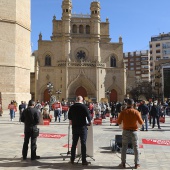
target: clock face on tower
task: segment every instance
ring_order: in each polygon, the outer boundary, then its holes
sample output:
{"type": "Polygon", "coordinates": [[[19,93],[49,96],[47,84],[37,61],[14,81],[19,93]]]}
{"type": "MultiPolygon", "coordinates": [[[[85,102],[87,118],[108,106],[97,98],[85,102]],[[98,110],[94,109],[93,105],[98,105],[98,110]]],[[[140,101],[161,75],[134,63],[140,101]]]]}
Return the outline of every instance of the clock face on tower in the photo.
{"type": "Polygon", "coordinates": [[[80,50],[81,51],[77,52],[77,59],[82,60],[86,58],[86,53],[84,51],[80,50]]]}

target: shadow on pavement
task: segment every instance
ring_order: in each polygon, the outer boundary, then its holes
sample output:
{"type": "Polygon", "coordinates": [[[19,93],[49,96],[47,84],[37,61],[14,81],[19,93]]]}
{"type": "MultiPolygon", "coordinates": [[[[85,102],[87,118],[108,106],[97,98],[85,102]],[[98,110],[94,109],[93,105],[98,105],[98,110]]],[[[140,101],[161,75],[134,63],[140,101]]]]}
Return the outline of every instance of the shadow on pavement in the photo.
{"type": "MultiPolygon", "coordinates": [[[[76,163],[73,165],[67,162],[60,163],[56,163],[50,162],[51,163],[46,162],[36,161],[32,161],[29,159],[25,160],[27,161],[22,161],[21,158],[8,159],[6,158],[1,158],[0,161],[0,167],[11,167],[15,168],[20,167],[29,167],[31,168],[36,167],[38,169],[58,169],[62,170],[77,169],[118,169],[116,170],[121,169],[120,167],[116,166],[101,166],[90,164],[92,165],[86,166],[82,166],[81,163],[76,163]]],[[[132,169],[132,167],[128,167],[125,169],[132,169]]]]}

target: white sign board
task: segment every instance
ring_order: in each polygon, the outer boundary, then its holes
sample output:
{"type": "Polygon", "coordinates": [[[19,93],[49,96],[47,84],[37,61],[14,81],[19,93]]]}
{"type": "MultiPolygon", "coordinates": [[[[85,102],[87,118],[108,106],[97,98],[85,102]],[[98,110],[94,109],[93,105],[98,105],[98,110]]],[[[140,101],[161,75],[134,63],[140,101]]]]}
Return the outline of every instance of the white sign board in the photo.
{"type": "MultiPolygon", "coordinates": [[[[90,125],[92,126],[88,126],[88,131],[86,145],[86,154],[91,157],[93,157],[93,124],[90,125]]],[[[81,153],[81,146],[80,139],[79,139],[77,147],[77,154],[80,155],[81,153]]]]}

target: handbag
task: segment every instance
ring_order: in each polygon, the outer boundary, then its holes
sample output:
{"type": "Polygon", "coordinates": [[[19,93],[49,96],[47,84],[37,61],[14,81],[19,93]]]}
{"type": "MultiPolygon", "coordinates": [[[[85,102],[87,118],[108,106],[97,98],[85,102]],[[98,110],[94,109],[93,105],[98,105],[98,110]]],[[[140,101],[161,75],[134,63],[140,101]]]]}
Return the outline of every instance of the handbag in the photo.
{"type": "Polygon", "coordinates": [[[34,130],[33,128],[33,135],[32,136],[36,138],[37,137],[39,136],[39,128],[35,128],[34,130]]]}

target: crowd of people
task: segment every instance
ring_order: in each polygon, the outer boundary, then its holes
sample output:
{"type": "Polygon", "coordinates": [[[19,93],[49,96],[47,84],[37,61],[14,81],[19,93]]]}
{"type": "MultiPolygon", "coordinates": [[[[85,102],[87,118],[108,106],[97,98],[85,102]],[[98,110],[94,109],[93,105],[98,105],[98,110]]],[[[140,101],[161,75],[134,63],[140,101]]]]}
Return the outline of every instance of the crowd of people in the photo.
{"type": "MultiPolygon", "coordinates": [[[[166,103],[166,102],[162,103],[157,101],[147,101],[143,100],[135,104],[134,102],[134,104],[133,108],[139,111],[143,120],[146,124],[142,126],[141,131],[145,131],[144,130],[148,131],[148,127],[149,125],[153,127],[154,129],[156,122],[158,127],[160,129],[161,129],[159,121],[160,117],[165,117],[165,115],[170,115],[170,103],[166,103]]],[[[75,101],[69,102],[62,100],[61,102],[57,101],[54,103],[50,105],[50,103],[48,102],[40,102],[38,99],[35,104],[35,107],[44,119],[49,119],[51,123],[51,121],[53,116],[54,116],[54,122],[59,122],[61,121],[61,117],[63,114],[63,121],[67,120],[69,108],[75,103],[75,101]]],[[[92,119],[93,118],[100,118],[104,119],[106,118],[106,114],[108,113],[112,116],[111,117],[116,119],[118,118],[118,114],[123,110],[127,108],[127,105],[126,100],[122,102],[91,102],[83,101],[83,102],[88,108],[92,119]]],[[[23,102],[22,100],[18,107],[18,105],[16,101],[12,100],[10,104],[8,106],[10,118],[11,122],[15,118],[15,114],[18,110],[19,114],[19,122],[21,122],[21,115],[23,111],[23,110],[27,108],[27,104],[24,100],[23,102]]]]}
{"type": "Polygon", "coordinates": [[[30,137],[31,139],[31,160],[41,159],[39,158],[41,157],[36,155],[36,150],[37,126],[40,122],[41,115],[44,119],[48,119],[52,120],[52,112],[54,116],[54,122],[61,122],[61,115],[63,114],[64,120],[69,119],[70,125],[72,125],[72,133],[73,137],[70,162],[74,165],[75,156],[75,152],[77,144],[79,137],[81,140],[82,165],[87,165],[90,163],[86,161],[86,148],[87,130],[90,125],[93,118],[98,119],[106,119],[106,114],[110,114],[112,118],[117,119],[117,124],[115,125],[119,125],[123,128],[122,135],[122,141],[121,162],[120,166],[124,168],[126,167],[126,151],[128,146],[129,138],[132,142],[133,146],[135,159],[134,160],[136,170],[140,166],[139,159],[139,154],[138,137],[137,133],[140,124],[141,131],[148,130],[149,125],[154,128],[156,122],[158,129],[161,129],[160,124],[160,117],[165,117],[165,115],[170,115],[170,102],[168,103],[164,102],[163,104],[157,101],[148,101],[143,100],[136,104],[132,99],[127,99],[121,103],[122,102],[95,102],[97,103],[83,101],[82,96],[78,96],[75,102],[67,102],[63,99],[61,102],[57,101],[52,104],[45,102],[34,101],[30,100],[27,107],[27,103],[22,100],[18,107],[16,101],[12,101],[8,106],[11,122],[15,118],[15,114],[19,109],[19,122],[23,122],[25,125],[24,131],[25,135],[22,153],[24,161],[27,159],[28,145],[30,137]]]}

